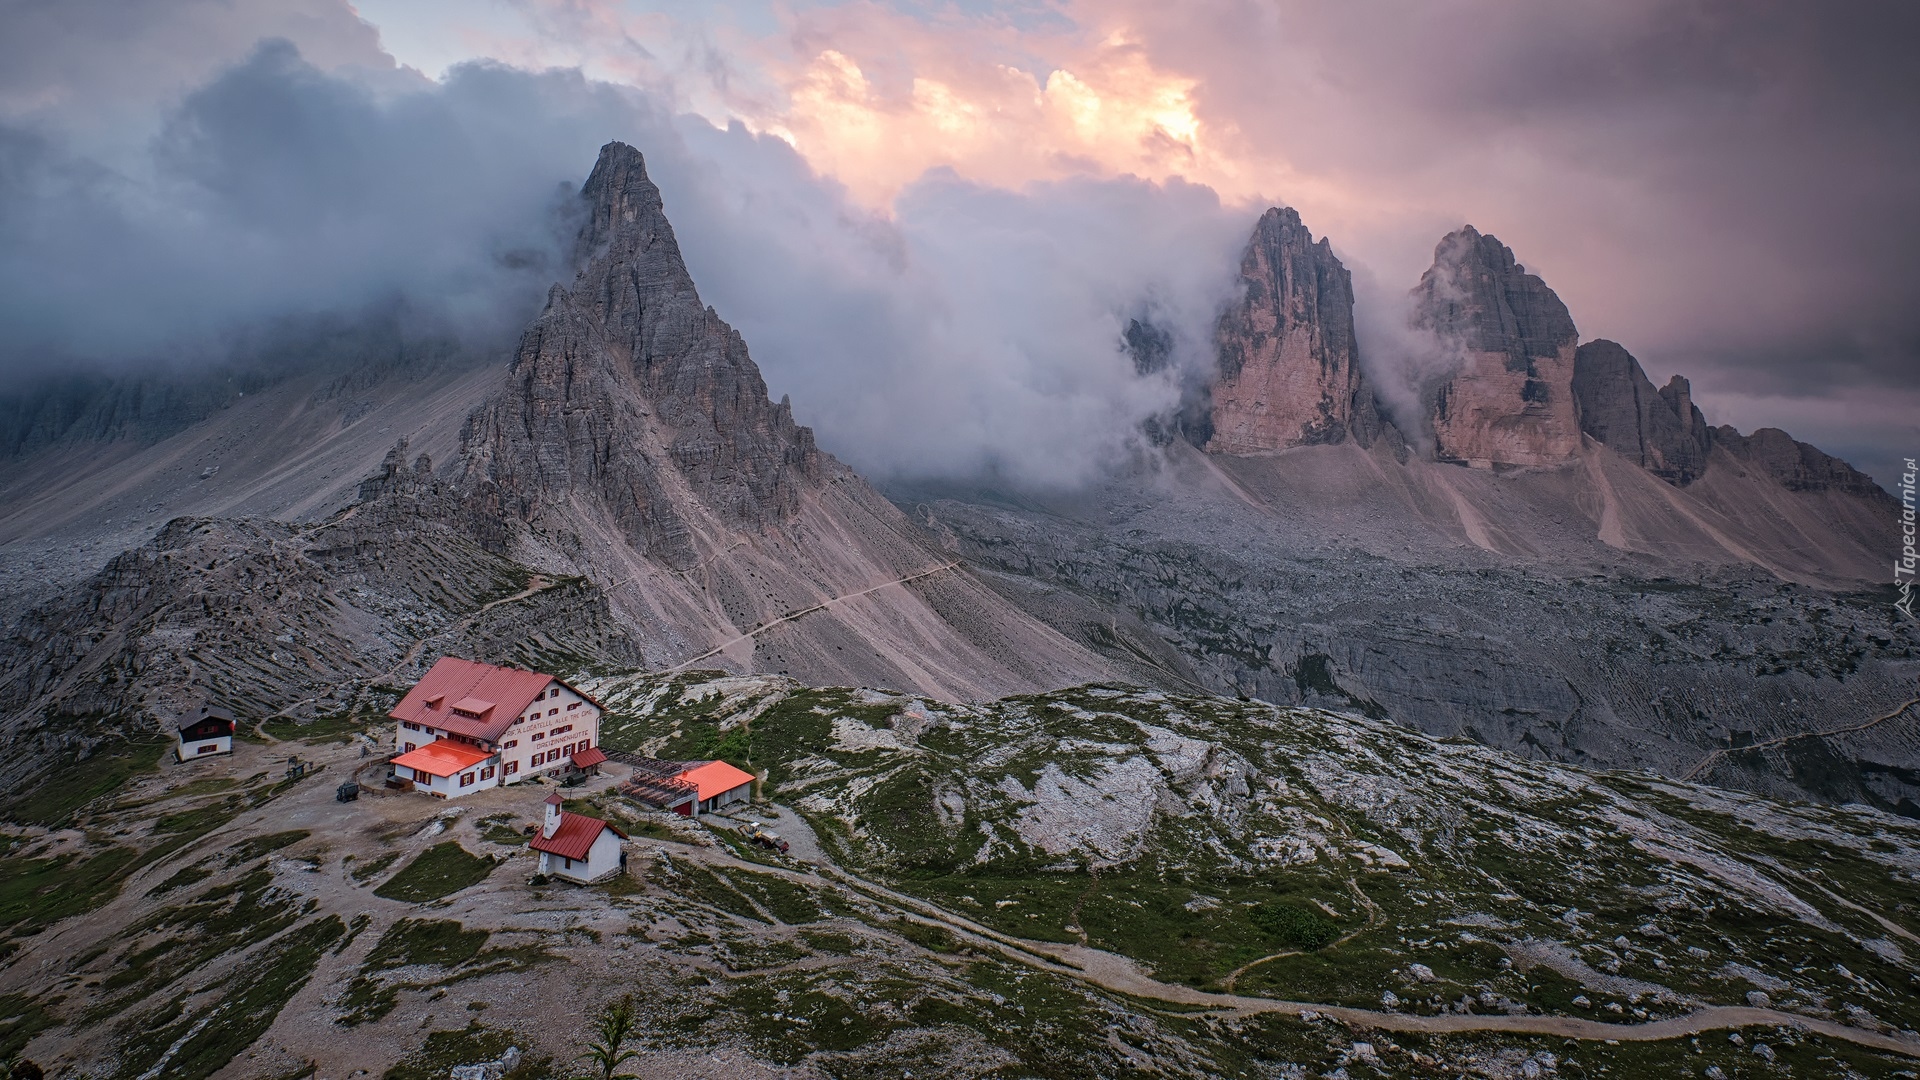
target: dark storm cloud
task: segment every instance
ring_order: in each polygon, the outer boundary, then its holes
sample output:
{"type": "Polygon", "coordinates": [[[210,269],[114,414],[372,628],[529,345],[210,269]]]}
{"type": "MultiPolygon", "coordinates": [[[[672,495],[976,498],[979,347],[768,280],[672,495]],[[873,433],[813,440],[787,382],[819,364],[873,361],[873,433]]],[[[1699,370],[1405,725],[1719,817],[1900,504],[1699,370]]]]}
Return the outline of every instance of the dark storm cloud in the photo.
{"type": "Polygon", "coordinates": [[[1885,2],[1794,3],[1783,0],[1610,0],[1606,3],[1528,4],[1496,0],[1454,0],[1431,4],[1263,4],[1231,2],[1133,8],[1138,37],[1160,64],[1205,74],[1195,95],[1200,116],[1251,149],[1277,148],[1306,179],[1297,196],[1308,222],[1386,287],[1411,286],[1441,233],[1468,222],[1503,239],[1568,302],[1584,337],[1614,337],[1635,352],[1659,381],[1675,371],[1694,378],[1711,419],[1780,424],[1817,441],[1871,442],[1830,422],[1837,410],[1796,407],[1805,398],[1854,401],[1885,443],[1913,438],[1920,395],[1920,216],[1913,193],[1920,170],[1919,5],[1885,2]],[[1876,406],[1887,395],[1904,396],[1907,418],[1876,406]]]}
{"type": "Polygon", "coordinates": [[[225,333],[272,317],[353,311],[401,299],[458,336],[492,339],[516,331],[545,282],[556,274],[565,223],[553,217],[606,132],[644,126],[651,117],[642,99],[565,73],[530,74],[484,65],[460,66],[442,85],[425,82],[391,93],[317,70],[285,41],[273,41],[193,93],[168,117],[141,171],[116,171],[64,151],[56,139],[11,128],[0,138],[0,318],[10,329],[0,362],[16,373],[52,357],[78,357],[109,365],[216,351],[225,333]]]}
{"type": "Polygon", "coordinates": [[[121,370],[222,360],[253,328],[292,316],[339,316],[403,305],[425,329],[503,350],[532,315],[549,282],[571,276],[562,261],[580,182],[602,141],[619,138],[643,149],[703,295],[746,334],[775,394],[789,394],[825,444],[872,474],[953,475],[989,470],[1021,482],[1071,485],[1124,452],[1141,422],[1177,398],[1176,372],[1138,379],[1118,343],[1127,317],[1151,310],[1174,335],[1183,366],[1207,365],[1206,329],[1228,281],[1245,220],[1202,186],[1090,179],[1008,192],[933,173],[904,195],[892,219],[862,209],[779,139],[672,114],[652,95],[558,71],[535,73],[483,62],[455,67],[444,80],[376,81],[317,69],[286,41],[271,41],[185,98],[160,127],[142,171],[114,171],[29,132],[0,129],[0,319],[9,327],[0,362],[16,379],[83,361],[121,370]]]}

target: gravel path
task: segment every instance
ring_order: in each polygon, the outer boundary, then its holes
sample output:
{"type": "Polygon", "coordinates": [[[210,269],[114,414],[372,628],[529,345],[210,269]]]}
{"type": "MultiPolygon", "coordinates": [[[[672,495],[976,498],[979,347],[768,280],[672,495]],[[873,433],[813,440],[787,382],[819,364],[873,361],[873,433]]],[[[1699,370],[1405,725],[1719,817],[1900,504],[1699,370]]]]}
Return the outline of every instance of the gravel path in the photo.
{"type": "MultiPolygon", "coordinates": [[[[1009,959],[1135,998],[1216,1009],[1242,1015],[1273,1013],[1326,1016],[1356,1027],[1404,1032],[1506,1032],[1599,1041],[1660,1041],[1709,1031],[1754,1026],[1785,1026],[1879,1050],[1920,1059],[1920,1041],[1773,1009],[1742,1006],[1708,1006],[1678,1017],[1635,1024],[1617,1024],[1566,1016],[1417,1015],[1205,991],[1155,980],[1129,958],[1087,946],[1027,940],[1002,933],[919,898],[903,894],[847,871],[827,858],[811,829],[790,808],[774,806],[779,815],[778,831],[791,842],[791,854],[819,866],[823,875],[917,920],[941,926],[974,944],[989,946],[1009,959]]],[[[781,876],[803,884],[820,884],[814,875],[739,859],[721,848],[686,847],[681,857],[781,876]]]]}

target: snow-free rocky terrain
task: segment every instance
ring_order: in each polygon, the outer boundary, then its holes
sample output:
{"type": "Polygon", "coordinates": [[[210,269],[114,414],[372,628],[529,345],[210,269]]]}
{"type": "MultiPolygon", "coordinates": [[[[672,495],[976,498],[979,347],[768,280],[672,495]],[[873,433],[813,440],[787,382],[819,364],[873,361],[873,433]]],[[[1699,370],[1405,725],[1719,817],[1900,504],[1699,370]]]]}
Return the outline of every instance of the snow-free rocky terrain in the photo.
{"type": "Polygon", "coordinates": [[[608,814],[630,832],[630,876],[597,888],[534,884],[523,833],[551,786],[482,791],[455,804],[371,791],[353,804],[332,801],[334,784],[379,762],[354,719],[252,732],[232,759],[154,765],[160,747],[135,742],[9,806],[0,901],[0,1055],[23,1051],[56,1075],[107,1077],[434,1077],[520,1049],[517,1077],[566,1076],[595,1005],[630,991],[642,1001],[640,1077],[1539,1076],[1893,1077],[1920,1069],[1920,825],[1866,807],[1790,804],[1637,774],[1594,772],[1431,737],[1367,717],[1101,684],[971,706],[863,689],[810,689],[778,677],[603,672],[584,681],[608,704],[607,747],[679,757],[719,753],[767,774],[757,803],[737,818],[770,821],[794,842],[787,856],[744,845],[723,819],[692,824],[627,802],[611,777],[567,793],[570,808],[608,814]],[[320,766],[303,778],[282,779],[290,754],[320,766]]]}
{"type": "MultiPolygon", "coordinates": [[[[1242,297],[1221,313],[1210,379],[1083,491],[1043,495],[928,483],[878,490],[822,449],[784,401],[774,401],[742,338],[701,300],[639,150],[608,143],[580,191],[574,256],[508,359],[407,341],[393,325],[307,330],[229,373],[120,383],[77,380],[0,401],[0,743],[0,785],[17,784],[128,729],[149,730],[208,699],[253,716],[323,717],[351,707],[372,687],[404,684],[445,651],[496,662],[786,673],[813,685],[868,684],[970,701],[1106,680],[1352,709],[1543,758],[1920,814],[1920,716],[1862,726],[1915,697],[1920,642],[1883,579],[1898,504],[1855,469],[1779,432],[1710,428],[1683,377],[1657,389],[1623,345],[1580,339],[1565,305],[1496,238],[1463,228],[1443,239],[1416,295],[1423,325],[1459,347],[1463,366],[1416,418],[1385,409],[1364,374],[1348,270],[1295,212],[1274,207],[1257,222],[1241,267],[1242,297]]],[[[1135,320],[1123,336],[1143,373],[1165,363],[1171,338],[1135,320]]]]}

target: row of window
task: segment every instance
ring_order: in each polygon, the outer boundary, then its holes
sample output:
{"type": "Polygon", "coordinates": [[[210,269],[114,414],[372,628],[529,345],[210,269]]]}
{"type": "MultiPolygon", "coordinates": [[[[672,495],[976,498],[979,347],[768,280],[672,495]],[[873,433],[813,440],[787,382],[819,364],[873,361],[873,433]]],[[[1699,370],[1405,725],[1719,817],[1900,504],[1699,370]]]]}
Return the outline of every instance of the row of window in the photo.
{"type": "Polygon", "coordinates": [[[591,746],[591,740],[583,740],[577,743],[570,743],[561,748],[543,753],[534,753],[529,760],[529,767],[533,767],[550,762],[556,763],[571,756],[577,751],[583,751],[591,746]]]}
{"type": "MultiPolygon", "coordinates": [[[[487,766],[478,771],[478,780],[487,780],[494,778],[495,770],[494,766],[487,766]]],[[[476,781],[476,773],[470,772],[461,775],[460,786],[464,787],[473,785],[476,781]]]]}
{"type": "MultiPolygon", "coordinates": [[[[534,709],[518,718],[518,722],[525,722],[532,719],[539,719],[542,715],[539,709],[534,709]]],[[[581,707],[583,702],[576,701],[568,703],[564,708],[568,711],[572,711],[581,707]]],[[[558,715],[561,710],[557,706],[546,710],[545,715],[549,717],[558,715]]]]}

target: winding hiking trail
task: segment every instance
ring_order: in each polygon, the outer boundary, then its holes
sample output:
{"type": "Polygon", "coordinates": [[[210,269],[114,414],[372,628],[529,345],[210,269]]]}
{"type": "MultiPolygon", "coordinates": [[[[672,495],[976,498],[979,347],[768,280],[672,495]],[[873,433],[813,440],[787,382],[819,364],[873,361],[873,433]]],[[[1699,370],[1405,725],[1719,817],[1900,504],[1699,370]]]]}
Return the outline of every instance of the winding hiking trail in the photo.
{"type": "MultiPolygon", "coordinates": [[[[706,848],[675,844],[674,856],[746,871],[774,874],[800,884],[818,886],[826,879],[924,924],[939,926],[973,944],[985,946],[1016,962],[1140,1000],[1245,1015],[1269,1013],[1333,1018],[1355,1028],[1417,1033],[1505,1032],[1593,1041],[1651,1042],[1749,1026],[1784,1026],[1919,1060],[1920,1042],[1774,1009],[1745,1006],[1704,1006],[1682,1016],[1633,1024],[1618,1024],[1567,1016],[1448,1014],[1429,1016],[1206,991],[1152,979],[1130,958],[1088,946],[1029,940],[1008,935],[925,901],[855,875],[827,857],[810,831],[794,848],[819,852],[819,873],[808,873],[743,859],[720,847],[706,848]]],[[[788,808],[779,807],[783,834],[791,839],[806,823],[788,808]]]]}
{"type": "Polygon", "coordinates": [[[666,672],[678,672],[741,643],[748,641],[775,627],[827,609],[842,602],[864,596],[897,585],[905,585],[947,571],[956,569],[962,564],[959,559],[849,593],[830,597],[810,607],[791,612],[778,618],[770,620],[667,669],[666,672]]]}
{"type": "Polygon", "coordinates": [[[1690,782],[1717,761],[1731,753],[1777,748],[1798,739],[1817,738],[1856,733],[1867,730],[1894,719],[1920,703],[1920,696],[1907,701],[1894,710],[1879,717],[1861,723],[1819,731],[1788,734],[1740,747],[1717,748],[1711,751],[1680,779],[1690,782]]]}
{"type": "Polygon", "coordinates": [[[529,578],[527,587],[517,593],[488,602],[444,628],[417,639],[398,662],[391,669],[370,683],[386,683],[393,679],[417,660],[430,641],[457,633],[469,627],[483,615],[500,606],[525,600],[562,584],[564,580],[533,573],[529,578]]]}

